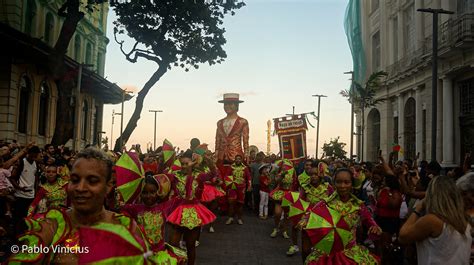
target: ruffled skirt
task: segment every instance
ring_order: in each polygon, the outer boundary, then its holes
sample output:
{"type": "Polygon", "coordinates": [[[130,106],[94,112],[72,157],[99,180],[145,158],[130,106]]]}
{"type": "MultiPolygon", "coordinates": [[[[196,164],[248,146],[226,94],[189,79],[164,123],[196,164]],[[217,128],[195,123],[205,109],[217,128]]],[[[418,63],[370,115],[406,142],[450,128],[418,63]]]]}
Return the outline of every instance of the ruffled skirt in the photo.
{"type": "Polygon", "coordinates": [[[167,218],[168,223],[174,224],[181,227],[185,227],[189,229],[193,229],[197,227],[206,225],[213,222],[217,218],[212,212],[199,202],[187,203],[183,202],[176,207],[167,218]]]}
{"type": "Polygon", "coordinates": [[[215,200],[221,197],[225,196],[225,194],[220,187],[212,186],[214,185],[204,184],[203,192],[202,193],[201,198],[201,202],[210,202],[215,200]]]}
{"type": "Polygon", "coordinates": [[[353,265],[362,264],[373,265],[380,264],[379,258],[370,253],[369,250],[364,247],[357,245],[355,245],[350,248],[340,251],[334,253],[326,254],[316,249],[306,258],[305,265],[353,265]]]}

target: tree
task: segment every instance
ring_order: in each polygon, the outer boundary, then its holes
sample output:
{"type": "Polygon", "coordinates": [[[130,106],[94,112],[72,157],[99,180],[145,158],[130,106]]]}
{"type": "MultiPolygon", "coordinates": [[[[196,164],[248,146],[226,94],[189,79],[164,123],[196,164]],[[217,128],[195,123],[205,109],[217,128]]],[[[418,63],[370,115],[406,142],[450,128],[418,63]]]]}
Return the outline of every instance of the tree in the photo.
{"type": "Polygon", "coordinates": [[[75,81],[70,76],[64,63],[64,59],[70,42],[76,30],[79,23],[83,18],[85,14],[80,9],[82,4],[88,12],[92,12],[96,9],[97,5],[106,2],[106,0],[89,0],[85,1],[77,0],[66,0],[58,10],[58,15],[64,18],[60,33],[53,49],[52,53],[48,56],[47,69],[48,73],[56,82],[58,89],[58,111],[56,117],[56,122],[55,131],[52,140],[52,145],[60,145],[64,144],[73,137],[74,131],[73,117],[75,109],[70,107],[70,102],[73,95],[73,90],[76,86],[75,81]]]}
{"type": "Polygon", "coordinates": [[[324,143],[323,147],[322,148],[326,156],[330,157],[343,159],[346,158],[346,153],[347,153],[344,149],[347,143],[339,142],[340,137],[339,136],[334,139],[331,139],[329,143],[324,143]]]}
{"type": "Polygon", "coordinates": [[[359,106],[361,113],[361,144],[362,148],[361,155],[361,162],[363,159],[363,153],[364,139],[363,135],[365,127],[365,109],[368,108],[374,107],[378,104],[385,101],[387,98],[376,98],[376,94],[384,84],[382,79],[388,75],[385,71],[379,71],[371,74],[363,87],[360,83],[354,81],[353,84],[352,89],[348,90],[342,90],[340,93],[342,96],[348,98],[348,101],[356,106],[359,106]]]}
{"type": "Polygon", "coordinates": [[[202,62],[211,65],[223,62],[226,56],[223,46],[226,42],[224,35],[225,30],[222,26],[224,16],[228,14],[234,15],[236,10],[245,5],[240,1],[213,1],[201,0],[187,1],[166,0],[162,1],[118,1],[113,5],[118,18],[114,23],[114,37],[126,59],[134,64],[140,57],[156,63],[157,68],[137,95],[135,109],[122,134],[116,141],[114,151],[121,151],[121,144],[127,141],[136,127],[142,111],[144,99],[154,84],[158,82],[163,75],[174,66],[183,68],[187,72],[191,68],[197,69],[202,62]],[[123,40],[118,40],[119,36],[125,34],[136,41],[130,51],[125,51],[123,40]]]}

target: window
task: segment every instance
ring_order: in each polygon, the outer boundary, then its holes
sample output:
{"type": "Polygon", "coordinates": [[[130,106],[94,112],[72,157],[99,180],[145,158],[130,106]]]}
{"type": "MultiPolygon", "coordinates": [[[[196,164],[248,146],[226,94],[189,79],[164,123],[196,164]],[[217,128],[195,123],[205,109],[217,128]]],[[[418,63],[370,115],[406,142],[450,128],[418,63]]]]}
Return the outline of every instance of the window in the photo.
{"type": "Polygon", "coordinates": [[[31,82],[29,78],[25,76],[23,76],[20,81],[20,99],[18,117],[18,132],[23,133],[27,133],[28,117],[29,113],[28,112],[29,108],[28,108],[30,96],[32,90],[32,86],[31,82]]]}
{"type": "Polygon", "coordinates": [[[53,43],[54,25],[54,18],[52,14],[48,12],[46,16],[45,22],[44,37],[44,41],[51,46],[55,45],[53,43]]]}
{"type": "Polygon", "coordinates": [[[426,150],[426,130],[427,114],[426,109],[423,109],[422,114],[422,157],[425,158],[427,157],[426,150]]]}
{"type": "Polygon", "coordinates": [[[27,3],[25,17],[25,33],[32,35],[34,34],[33,27],[35,24],[35,19],[37,7],[36,5],[36,1],[34,0],[28,0],[27,3]]]}
{"type": "Polygon", "coordinates": [[[103,71],[102,64],[103,66],[102,59],[102,54],[100,51],[97,56],[97,62],[96,66],[97,72],[100,76],[103,76],[103,71]]]}
{"type": "Polygon", "coordinates": [[[380,40],[380,32],[376,32],[372,37],[372,71],[374,72],[380,69],[381,65],[381,59],[380,40]]]}
{"type": "Polygon", "coordinates": [[[89,109],[87,101],[84,101],[83,104],[82,112],[82,116],[81,131],[82,139],[85,140],[87,139],[88,117],[89,113],[89,109]]]}
{"type": "Polygon", "coordinates": [[[81,62],[81,39],[79,35],[77,35],[75,36],[74,45],[74,55],[77,62],[81,62]]]}
{"type": "Polygon", "coordinates": [[[87,64],[91,64],[92,62],[92,45],[89,43],[87,43],[86,48],[86,56],[85,63],[87,64]]]}
{"type": "Polygon", "coordinates": [[[471,0],[457,0],[457,14],[461,14],[468,13],[474,11],[474,2],[471,0]]]}
{"type": "Polygon", "coordinates": [[[414,98],[409,98],[405,104],[404,113],[404,144],[405,154],[404,154],[406,158],[414,159],[416,152],[416,102],[414,98]]]}
{"type": "Polygon", "coordinates": [[[371,12],[372,12],[376,11],[379,7],[380,3],[379,0],[371,0],[371,12]]]}
{"type": "Polygon", "coordinates": [[[39,116],[38,130],[38,134],[44,136],[46,135],[47,123],[48,118],[49,88],[46,82],[43,82],[41,85],[40,90],[41,88],[40,95],[39,116]]]}
{"type": "Polygon", "coordinates": [[[460,100],[461,98],[460,107],[460,116],[466,116],[473,115],[474,113],[474,79],[470,79],[468,80],[463,82],[459,82],[460,94],[460,100]]]}
{"type": "Polygon", "coordinates": [[[405,47],[404,47],[407,53],[408,54],[414,51],[415,39],[415,30],[414,11],[415,13],[414,5],[412,5],[404,11],[404,39],[405,47]]]}
{"type": "MultiPolygon", "coordinates": [[[[398,121],[399,117],[394,117],[393,122],[393,129],[394,127],[393,134],[393,143],[398,145],[399,141],[398,137],[399,131],[398,121]]],[[[399,152],[395,153],[394,158],[396,160],[398,160],[398,153],[399,152]]]]}
{"type": "Polygon", "coordinates": [[[393,47],[393,56],[392,60],[394,63],[398,61],[398,42],[399,38],[398,33],[398,17],[394,17],[392,21],[393,33],[392,39],[393,47]]]}

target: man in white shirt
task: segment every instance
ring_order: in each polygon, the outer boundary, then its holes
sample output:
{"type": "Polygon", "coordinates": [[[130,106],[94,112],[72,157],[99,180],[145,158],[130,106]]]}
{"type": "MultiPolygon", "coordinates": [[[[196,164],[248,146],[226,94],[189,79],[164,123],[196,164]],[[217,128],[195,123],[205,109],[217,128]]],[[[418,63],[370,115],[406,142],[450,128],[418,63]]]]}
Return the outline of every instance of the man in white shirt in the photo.
{"type": "Polygon", "coordinates": [[[14,220],[17,225],[23,222],[21,220],[27,216],[28,208],[35,197],[35,191],[37,180],[36,171],[37,173],[37,166],[36,162],[40,153],[40,149],[36,146],[34,146],[29,149],[26,157],[19,161],[19,165],[13,172],[12,176],[17,176],[18,181],[11,179],[12,184],[16,190],[14,194],[15,198],[14,209],[14,220]]]}

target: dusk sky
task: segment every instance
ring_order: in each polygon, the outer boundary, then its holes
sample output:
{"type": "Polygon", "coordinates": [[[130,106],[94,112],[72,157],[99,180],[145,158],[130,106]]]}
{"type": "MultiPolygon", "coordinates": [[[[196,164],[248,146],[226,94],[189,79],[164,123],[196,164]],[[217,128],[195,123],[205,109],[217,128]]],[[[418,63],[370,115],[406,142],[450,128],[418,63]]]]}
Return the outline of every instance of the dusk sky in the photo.
{"type": "MultiPolygon", "coordinates": [[[[339,136],[349,150],[350,112],[350,104],[338,94],[340,90],[348,88],[350,84],[349,76],[342,73],[352,69],[352,60],[343,25],[347,0],[246,0],[246,6],[236,12],[235,16],[226,18],[224,24],[227,43],[224,47],[227,53],[227,59],[221,64],[211,66],[202,64],[199,69],[186,72],[180,68],[173,68],[153,87],[145,100],[145,105],[139,123],[127,145],[139,143],[144,149],[148,143],[153,143],[154,116],[149,109],[159,109],[157,127],[157,146],[166,138],[182,149],[188,148],[190,139],[196,137],[213,149],[217,121],[225,116],[222,103],[218,103],[224,93],[233,92],[238,93],[245,102],[240,105],[239,115],[249,120],[250,130],[250,144],[255,145],[262,151],[266,151],[267,133],[267,121],[291,112],[294,105],[296,113],[317,111],[317,100],[312,94],[323,94],[329,96],[322,99],[319,148],[332,138],[339,136]]],[[[112,8],[108,20],[108,36],[110,40],[107,51],[105,77],[123,87],[140,89],[156,69],[155,64],[142,59],[134,64],[127,62],[113,39],[112,21],[116,20],[112,8]]],[[[110,141],[112,110],[120,113],[120,105],[106,105],[104,112],[103,129],[110,141]]],[[[310,127],[307,133],[308,155],[314,155],[315,149],[316,129],[310,127]]],[[[124,129],[134,108],[134,99],[125,103],[124,129]]],[[[118,138],[120,131],[120,116],[115,116],[113,138],[118,138]]],[[[271,151],[275,153],[279,152],[277,136],[271,138],[271,151]]],[[[316,126],[316,120],[310,116],[309,121],[316,126]]],[[[130,46],[134,43],[129,39],[126,43],[130,46]]]]}

